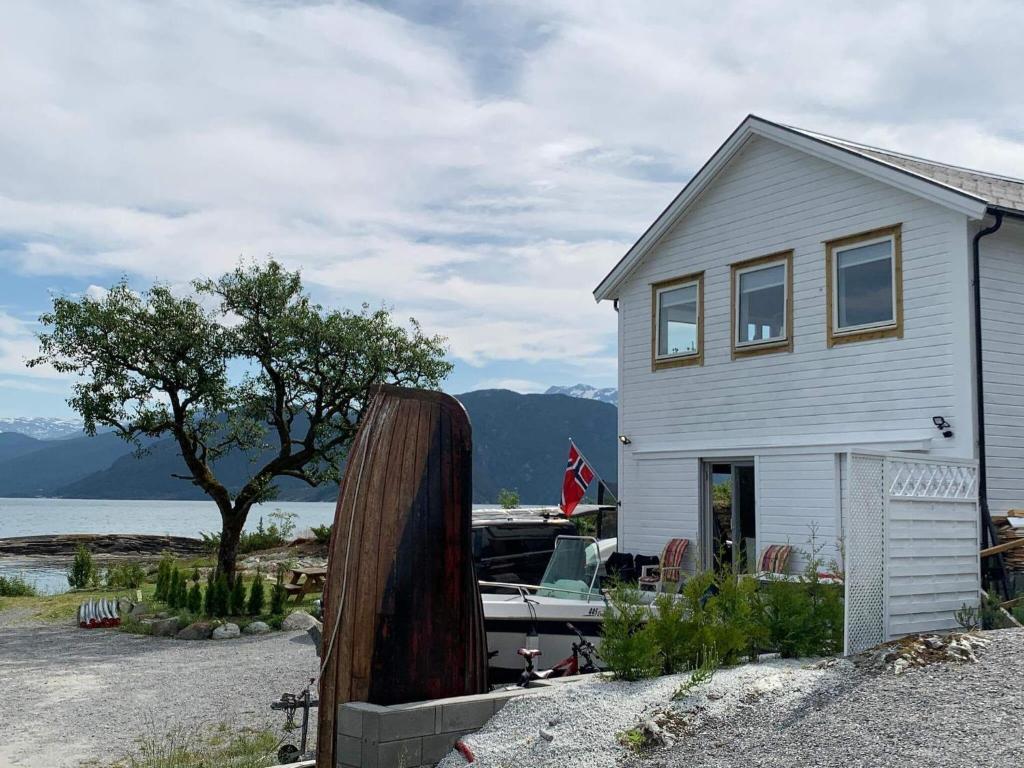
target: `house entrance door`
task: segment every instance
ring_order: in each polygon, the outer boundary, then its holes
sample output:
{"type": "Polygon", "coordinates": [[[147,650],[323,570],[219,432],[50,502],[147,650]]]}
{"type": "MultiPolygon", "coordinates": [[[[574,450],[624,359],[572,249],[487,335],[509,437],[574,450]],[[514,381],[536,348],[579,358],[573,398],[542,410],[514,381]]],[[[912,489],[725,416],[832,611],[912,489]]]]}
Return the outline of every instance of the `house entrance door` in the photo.
{"type": "Polygon", "coordinates": [[[756,500],[754,463],[751,458],[729,460],[707,460],[702,463],[704,484],[701,539],[702,547],[701,556],[705,567],[720,567],[733,566],[737,572],[749,572],[754,570],[756,555],[756,500]]]}

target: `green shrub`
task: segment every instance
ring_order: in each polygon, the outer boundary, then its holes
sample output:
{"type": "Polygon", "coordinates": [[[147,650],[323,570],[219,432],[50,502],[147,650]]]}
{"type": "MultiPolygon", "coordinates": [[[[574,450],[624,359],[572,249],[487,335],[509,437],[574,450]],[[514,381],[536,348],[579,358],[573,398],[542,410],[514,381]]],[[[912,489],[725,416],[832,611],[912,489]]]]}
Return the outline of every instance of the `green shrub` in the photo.
{"type": "Polygon", "coordinates": [[[208,571],[207,582],[204,598],[203,612],[208,616],[214,616],[216,598],[215,579],[213,570],[208,571]]]}
{"type": "Polygon", "coordinates": [[[799,580],[773,579],[764,584],[758,595],[757,620],[764,632],[763,641],[785,658],[793,658],[835,654],[841,651],[843,644],[843,626],[844,614],[841,584],[823,584],[817,574],[822,561],[811,557],[799,580]]]}
{"type": "Polygon", "coordinates": [[[608,591],[608,607],[604,615],[603,632],[599,653],[615,678],[626,680],[635,680],[656,675],[663,666],[657,639],[651,629],[645,625],[649,615],[648,609],[641,601],[641,596],[637,588],[622,584],[616,584],[608,591]]]}
{"type": "Polygon", "coordinates": [[[180,572],[177,566],[173,566],[167,583],[165,603],[173,610],[184,607],[179,603],[181,578],[180,572]]]}
{"type": "Polygon", "coordinates": [[[284,567],[279,564],[276,579],[271,591],[270,613],[274,615],[283,615],[285,608],[285,604],[287,597],[287,592],[284,587],[284,567]]]}
{"type": "Polygon", "coordinates": [[[90,551],[82,544],[78,544],[74,559],[66,574],[69,585],[72,589],[82,589],[89,585],[96,578],[96,569],[90,551]]]}
{"type": "Polygon", "coordinates": [[[158,566],[154,598],[158,601],[163,602],[167,601],[171,575],[175,565],[175,560],[173,556],[165,552],[160,561],[158,566]]]}
{"type": "Polygon", "coordinates": [[[146,572],[139,563],[122,563],[124,564],[113,565],[107,568],[104,577],[105,587],[112,589],[139,589],[145,580],[146,572]]]}
{"type": "Polygon", "coordinates": [[[180,573],[178,582],[176,603],[178,608],[184,609],[188,607],[189,595],[189,590],[187,581],[184,573],[180,573]]]}
{"type": "Polygon", "coordinates": [[[229,611],[231,616],[239,616],[245,614],[246,608],[246,595],[242,575],[236,574],[235,580],[230,592],[229,601],[229,611]]]}
{"type": "Polygon", "coordinates": [[[213,588],[213,598],[211,602],[211,609],[210,614],[215,617],[223,617],[228,615],[230,598],[230,589],[228,585],[226,574],[222,573],[215,578],[213,588]]]}
{"type": "Polygon", "coordinates": [[[258,569],[256,575],[250,587],[248,599],[248,612],[250,615],[257,616],[261,614],[263,610],[265,602],[265,593],[264,580],[261,572],[258,569]]]}
{"type": "Polygon", "coordinates": [[[518,492],[513,489],[503,488],[499,490],[497,498],[499,505],[504,509],[513,509],[519,507],[520,503],[520,497],[518,492]]]}
{"type": "Polygon", "coordinates": [[[22,575],[6,576],[0,575],[0,597],[32,597],[37,596],[38,592],[34,584],[30,583],[22,575]]]}
{"type": "Polygon", "coordinates": [[[195,614],[201,614],[203,607],[203,595],[201,586],[196,581],[189,590],[187,605],[189,611],[195,614]]]}
{"type": "Polygon", "coordinates": [[[311,530],[316,540],[320,544],[325,545],[329,543],[331,535],[331,525],[321,525],[319,526],[313,526],[311,530]]]}

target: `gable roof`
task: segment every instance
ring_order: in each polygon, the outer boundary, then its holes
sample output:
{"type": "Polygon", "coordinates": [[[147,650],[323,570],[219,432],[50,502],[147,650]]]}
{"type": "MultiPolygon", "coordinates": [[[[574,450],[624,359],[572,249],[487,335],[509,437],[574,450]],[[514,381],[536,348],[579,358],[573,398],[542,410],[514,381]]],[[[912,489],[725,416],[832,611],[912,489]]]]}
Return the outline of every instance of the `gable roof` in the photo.
{"type": "Polygon", "coordinates": [[[600,283],[593,292],[598,301],[611,298],[631,271],[677,221],[751,136],[761,136],[860,173],[964,214],[973,219],[981,219],[989,208],[1024,214],[1024,180],[980,172],[869,146],[769,121],[754,115],[748,115],[600,283]]]}

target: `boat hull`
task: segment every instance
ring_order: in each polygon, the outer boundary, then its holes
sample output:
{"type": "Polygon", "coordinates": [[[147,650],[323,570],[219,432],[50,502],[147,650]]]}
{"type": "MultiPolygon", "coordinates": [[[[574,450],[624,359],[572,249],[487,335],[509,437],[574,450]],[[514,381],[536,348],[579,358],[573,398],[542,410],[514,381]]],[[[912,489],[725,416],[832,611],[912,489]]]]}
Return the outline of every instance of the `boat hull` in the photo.
{"type": "Polygon", "coordinates": [[[365,415],[351,449],[333,525],[324,598],[323,669],[321,673],[318,765],[334,768],[335,720],[338,705],[351,700],[386,705],[484,692],[488,690],[486,641],[479,591],[473,568],[471,541],[471,439],[468,418],[459,402],[441,393],[381,386],[365,415]]]}
{"type": "MultiPolygon", "coordinates": [[[[578,638],[568,625],[576,626],[585,638],[597,645],[600,639],[603,616],[606,606],[603,600],[575,600],[529,595],[527,599],[518,594],[512,595],[482,594],[488,648],[493,655],[489,662],[491,682],[496,684],[517,680],[524,667],[524,660],[517,652],[519,648],[530,647],[539,648],[543,653],[535,663],[538,669],[548,669],[572,654],[571,644],[578,638]]],[[[600,667],[600,659],[594,659],[600,667]]]]}

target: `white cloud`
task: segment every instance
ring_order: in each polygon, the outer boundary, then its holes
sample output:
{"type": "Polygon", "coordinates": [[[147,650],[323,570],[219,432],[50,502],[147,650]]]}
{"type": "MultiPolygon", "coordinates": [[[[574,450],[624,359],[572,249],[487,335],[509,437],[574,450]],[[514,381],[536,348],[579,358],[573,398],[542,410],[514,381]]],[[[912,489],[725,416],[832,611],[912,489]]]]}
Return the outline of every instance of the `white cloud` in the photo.
{"type": "MultiPolygon", "coordinates": [[[[0,308],[0,374],[11,374],[28,377],[24,379],[22,388],[31,383],[31,379],[48,379],[65,378],[47,365],[41,365],[32,369],[26,369],[26,362],[39,354],[38,342],[35,333],[35,324],[24,321],[0,308]]],[[[52,385],[37,384],[40,386],[50,386],[53,392],[52,385]]],[[[14,386],[9,380],[6,386],[14,386]]]]}
{"type": "MultiPolygon", "coordinates": [[[[30,275],[74,276],[86,282],[120,272],[179,283],[231,267],[240,255],[274,254],[303,273],[332,304],[386,303],[449,336],[455,356],[474,367],[497,361],[554,361],[582,366],[613,366],[614,312],[594,304],[589,290],[747,112],[941,159],[1024,175],[1024,103],[1010,98],[1022,60],[1014,3],[631,3],[575,1],[548,8],[512,3],[452,8],[447,26],[426,24],[349,1],[335,4],[222,3],[133,4],[96,1],[56,6],[25,1],[7,4],[0,32],[0,168],[0,240],[17,244],[0,253],[0,265],[30,275]],[[500,57],[480,54],[490,45],[502,45],[500,57]]],[[[19,355],[5,336],[0,366],[19,355]]]]}

